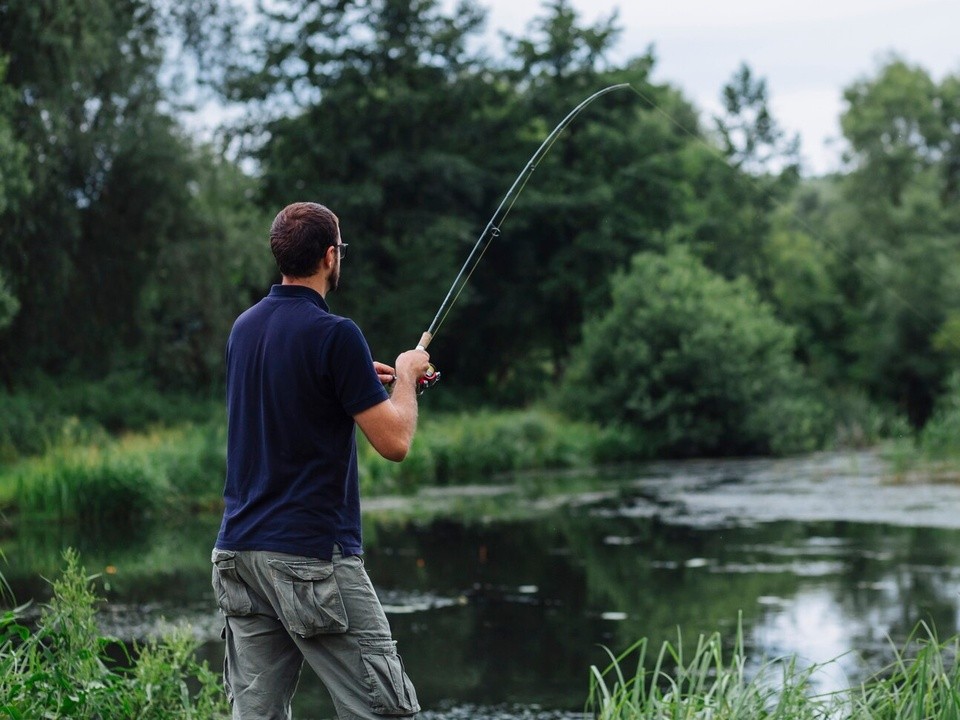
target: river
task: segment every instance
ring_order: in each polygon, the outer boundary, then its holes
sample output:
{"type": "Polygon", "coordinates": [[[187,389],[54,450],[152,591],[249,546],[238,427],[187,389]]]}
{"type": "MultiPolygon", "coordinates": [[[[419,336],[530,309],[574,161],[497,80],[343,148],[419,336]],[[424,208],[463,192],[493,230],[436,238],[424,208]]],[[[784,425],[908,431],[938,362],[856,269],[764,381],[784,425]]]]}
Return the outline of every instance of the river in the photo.
{"type": "MultiPolygon", "coordinates": [[[[740,622],[752,664],[788,655],[804,666],[825,664],[814,673],[814,686],[825,692],[846,687],[879,669],[922,619],[944,638],[957,634],[960,623],[960,485],[892,482],[880,459],[872,453],[834,453],[787,459],[662,462],[585,477],[521,478],[506,485],[431,489],[412,497],[367,499],[364,520],[367,567],[386,609],[408,672],[417,686],[425,718],[553,719],[579,716],[589,689],[589,669],[638,640],[695,642],[698,635],[719,631],[732,642],[740,622]]],[[[7,576],[20,600],[45,597],[47,577],[56,572],[62,547],[76,546],[88,571],[101,573],[100,592],[109,600],[100,617],[105,632],[130,640],[157,632],[167,623],[189,623],[203,643],[201,653],[216,668],[222,660],[220,625],[209,586],[209,551],[218,520],[213,516],[128,529],[24,528],[3,542],[7,576]]],[[[295,703],[295,718],[312,720],[334,716],[320,681],[305,671],[295,703]]]]}

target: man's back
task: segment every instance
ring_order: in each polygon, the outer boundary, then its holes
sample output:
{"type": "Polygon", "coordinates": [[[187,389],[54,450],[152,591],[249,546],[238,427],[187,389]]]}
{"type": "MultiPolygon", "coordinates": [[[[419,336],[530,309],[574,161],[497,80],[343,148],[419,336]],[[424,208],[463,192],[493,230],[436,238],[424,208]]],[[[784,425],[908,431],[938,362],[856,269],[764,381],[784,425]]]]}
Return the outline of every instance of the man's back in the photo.
{"type": "Polygon", "coordinates": [[[228,454],[224,520],[216,546],[227,549],[259,549],[329,558],[335,542],[348,554],[360,553],[359,508],[353,414],[382,401],[388,396],[374,373],[368,346],[354,323],[329,313],[322,296],[303,286],[274,286],[268,296],[237,319],[227,345],[228,454]]]}

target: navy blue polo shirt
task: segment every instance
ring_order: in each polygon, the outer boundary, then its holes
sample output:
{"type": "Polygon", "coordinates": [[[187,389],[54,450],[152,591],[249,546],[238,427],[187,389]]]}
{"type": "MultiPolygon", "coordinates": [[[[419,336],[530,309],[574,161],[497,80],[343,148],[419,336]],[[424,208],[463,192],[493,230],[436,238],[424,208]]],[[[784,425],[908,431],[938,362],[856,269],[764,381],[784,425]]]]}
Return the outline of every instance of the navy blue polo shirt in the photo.
{"type": "Polygon", "coordinates": [[[362,553],[359,492],[354,415],[388,398],[374,370],[370,350],[360,330],[351,320],[331,314],[321,294],[300,285],[274,285],[267,297],[237,317],[229,337],[226,352],[228,443],[224,514],[216,546],[228,550],[266,550],[330,559],[335,542],[347,556],[362,553]]]}

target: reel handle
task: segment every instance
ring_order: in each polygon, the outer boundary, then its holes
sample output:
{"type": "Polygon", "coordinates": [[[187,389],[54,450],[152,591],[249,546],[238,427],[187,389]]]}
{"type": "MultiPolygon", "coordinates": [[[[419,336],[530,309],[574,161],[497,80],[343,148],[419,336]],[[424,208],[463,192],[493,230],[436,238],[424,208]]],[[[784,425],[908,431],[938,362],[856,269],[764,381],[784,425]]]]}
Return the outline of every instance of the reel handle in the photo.
{"type": "MultiPolygon", "coordinates": [[[[436,384],[440,378],[440,373],[431,362],[426,373],[417,380],[417,394],[420,395],[428,388],[436,384]]],[[[432,334],[428,331],[424,331],[416,348],[416,349],[425,351],[432,339],[432,334]]]]}

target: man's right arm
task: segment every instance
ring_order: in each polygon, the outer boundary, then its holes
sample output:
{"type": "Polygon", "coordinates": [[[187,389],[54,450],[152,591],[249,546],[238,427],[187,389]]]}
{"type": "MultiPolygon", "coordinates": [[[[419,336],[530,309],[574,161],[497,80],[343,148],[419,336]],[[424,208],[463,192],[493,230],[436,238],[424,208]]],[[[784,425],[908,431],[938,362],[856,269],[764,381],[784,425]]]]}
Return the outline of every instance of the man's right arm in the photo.
{"type": "Polygon", "coordinates": [[[418,414],[418,408],[416,391],[418,379],[427,372],[429,365],[429,356],[424,350],[412,350],[401,354],[396,361],[396,379],[390,398],[357,414],[354,419],[377,452],[386,459],[397,462],[403,461],[410,449],[416,429],[418,414]]]}

